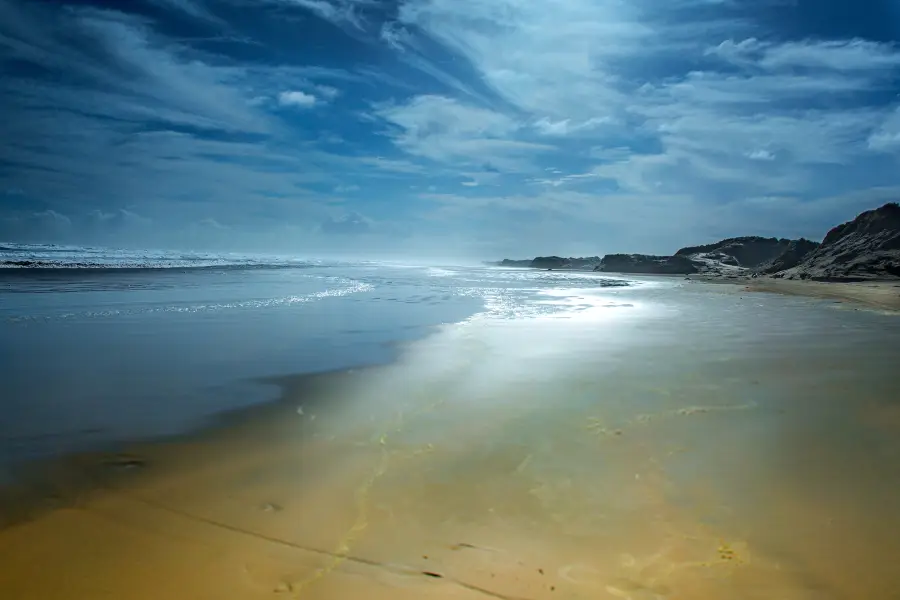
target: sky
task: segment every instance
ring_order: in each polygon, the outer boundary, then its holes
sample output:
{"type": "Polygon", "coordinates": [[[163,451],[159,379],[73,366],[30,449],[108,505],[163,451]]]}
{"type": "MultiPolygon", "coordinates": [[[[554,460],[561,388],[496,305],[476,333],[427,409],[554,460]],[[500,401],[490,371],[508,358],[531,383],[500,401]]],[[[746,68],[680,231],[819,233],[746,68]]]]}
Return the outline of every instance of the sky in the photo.
{"type": "Polygon", "coordinates": [[[822,238],[829,227],[900,196],[900,0],[71,0],[0,0],[0,240],[9,241],[362,256],[454,256],[486,259],[554,254],[582,256],[619,252],[672,253],[679,247],[737,235],[822,238]]]}

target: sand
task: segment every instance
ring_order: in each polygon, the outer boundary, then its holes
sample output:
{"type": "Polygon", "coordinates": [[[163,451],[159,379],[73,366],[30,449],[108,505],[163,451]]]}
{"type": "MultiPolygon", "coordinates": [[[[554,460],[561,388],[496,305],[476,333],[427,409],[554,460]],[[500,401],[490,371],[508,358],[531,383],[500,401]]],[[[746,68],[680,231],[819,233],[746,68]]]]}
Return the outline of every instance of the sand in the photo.
{"type": "Polygon", "coordinates": [[[753,291],[799,295],[851,303],[886,310],[896,311],[900,310],[900,281],[851,282],[853,283],[801,281],[765,278],[747,279],[745,284],[748,291],[753,291]]]}
{"type": "MultiPolygon", "coordinates": [[[[728,342],[700,323],[661,319],[653,322],[516,321],[451,328],[417,343],[394,364],[374,369],[281,380],[282,401],[235,413],[205,432],[154,444],[132,445],[125,454],[73,456],[33,474],[34,485],[2,506],[12,522],[0,530],[0,595],[4,600],[201,599],[416,600],[445,599],[814,600],[900,597],[900,516],[896,511],[900,463],[900,422],[897,418],[896,348],[869,325],[895,319],[853,312],[839,338],[811,325],[774,341],[771,334],[728,342]],[[665,324],[676,328],[668,335],[654,337],[665,324]],[[679,343],[688,334],[695,345],[679,343]]],[[[819,309],[829,323],[839,323],[832,311],[819,309]]]]}
{"type": "MultiPolygon", "coordinates": [[[[833,493],[832,472],[810,469],[810,465],[835,464],[829,449],[810,443],[777,463],[793,475],[774,477],[760,461],[742,459],[740,437],[720,434],[759,413],[759,405],[704,397],[699,381],[688,398],[668,390],[658,410],[605,415],[594,410],[574,415],[530,414],[531,409],[461,414],[435,391],[434,402],[408,404],[394,399],[372,412],[375,393],[400,374],[361,372],[299,379],[287,385],[283,402],[233,415],[214,431],[165,443],[133,447],[130,454],[82,456],[66,461],[67,480],[55,506],[0,530],[0,590],[4,599],[238,599],[267,598],[466,599],[623,598],[632,600],[750,598],[814,599],[889,596],[897,583],[889,557],[900,551],[895,528],[867,517],[853,493],[833,493]],[[681,459],[700,447],[706,482],[672,479],[681,459]],[[740,503],[730,505],[711,485],[728,478],[728,492],[749,500],[750,511],[735,519],[740,503]],[[697,438],[695,426],[710,429],[708,448],[697,438]],[[497,442],[516,433],[519,441],[497,442]]],[[[893,500],[883,496],[872,515],[890,513],[893,500]]]]}

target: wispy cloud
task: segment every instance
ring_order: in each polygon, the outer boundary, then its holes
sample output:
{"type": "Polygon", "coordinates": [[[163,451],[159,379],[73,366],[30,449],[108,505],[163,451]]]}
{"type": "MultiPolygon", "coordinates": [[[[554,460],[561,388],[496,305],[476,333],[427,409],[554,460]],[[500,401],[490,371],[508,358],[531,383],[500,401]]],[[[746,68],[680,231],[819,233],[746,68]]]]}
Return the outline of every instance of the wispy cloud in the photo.
{"type": "Polygon", "coordinates": [[[317,99],[314,95],[306,93],[302,91],[284,91],[279,94],[278,99],[279,103],[283,106],[290,106],[302,108],[311,108],[317,103],[317,99]]]}
{"type": "Polygon", "coordinates": [[[376,0],[269,0],[304,8],[320,18],[340,26],[349,25],[361,31],[364,27],[364,20],[360,8],[379,4],[376,0]]]}
{"type": "Polygon", "coordinates": [[[172,8],[191,17],[223,27],[228,27],[227,23],[222,19],[218,17],[210,11],[206,3],[201,0],[147,0],[150,2],[157,5],[161,8],[172,8]]]}
{"type": "MultiPolygon", "coordinates": [[[[632,150],[595,166],[591,174],[616,182],[620,188],[646,194],[667,192],[717,198],[765,191],[811,195],[826,191],[831,184],[818,177],[816,165],[835,165],[858,172],[865,169],[867,146],[882,148],[892,145],[891,124],[878,127],[891,107],[865,96],[890,90],[900,64],[900,51],[893,45],[860,39],[765,41],[739,35],[748,28],[742,18],[727,19],[727,10],[717,15],[712,25],[702,17],[690,22],[672,20],[681,9],[698,7],[702,2],[683,2],[667,7],[657,4],[586,0],[545,4],[511,0],[500,5],[470,0],[406,0],[400,10],[400,23],[418,28],[468,61],[495,91],[517,109],[516,119],[531,117],[534,131],[549,139],[589,133],[616,146],[626,140],[632,150]],[[663,51],[689,52],[682,60],[663,59],[663,51]]],[[[534,176],[531,181],[556,186],[578,181],[534,176]]],[[[502,135],[505,140],[522,140],[521,129],[512,128],[502,135]]],[[[559,151],[572,153],[572,146],[558,146],[559,151]]],[[[877,180],[888,178],[883,170],[877,180]]]]}
{"type": "Polygon", "coordinates": [[[416,96],[405,104],[392,104],[379,106],[375,111],[376,115],[392,126],[387,133],[397,146],[410,154],[454,166],[484,168],[488,170],[511,171],[527,170],[530,159],[535,153],[552,149],[546,145],[518,140],[515,135],[523,126],[509,116],[483,108],[467,105],[446,96],[416,96]]]}
{"type": "Polygon", "coordinates": [[[522,227],[545,240],[598,239],[645,245],[690,228],[737,234],[750,224],[762,231],[777,210],[823,222],[876,190],[893,189],[900,152],[900,47],[860,11],[860,19],[840,24],[805,18],[807,6],[780,0],[549,0],[259,0],[154,0],[113,6],[96,0],[63,0],[59,3],[0,0],[0,91],[5,118],[0,123],[0,189],[21,191],[0,197],[2,217],[59,232],[104,224],[151,232],[177,220],[192,235],[221,233],[223,243],[247,231],[278,231],[259,240],[371,239],[391,226],[457,227],[450,239],[469,239],[473,248],[494,238],[526,243],[509,228],[522,227]]]}

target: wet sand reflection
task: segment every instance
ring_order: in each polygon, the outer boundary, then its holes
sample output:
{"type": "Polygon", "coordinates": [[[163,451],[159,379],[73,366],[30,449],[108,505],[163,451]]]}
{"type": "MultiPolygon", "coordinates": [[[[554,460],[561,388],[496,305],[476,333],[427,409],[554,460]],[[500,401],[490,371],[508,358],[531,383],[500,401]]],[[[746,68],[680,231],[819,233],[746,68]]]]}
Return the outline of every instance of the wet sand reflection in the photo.
{"type": "Polygon", "coordinates": [[[0,587],[7,598],[372,598],[479,598],[768,599],[897,598],[900,584],[895,565],[900,553],[898,502],[900,438],[885,364],[869,359],[857,370],[833,370],[814,382],[796,375],[817,373],[830,356],[751,356],[732,360],[656,357],[668,366],[649,370],[644,352],[602,365],[602,376],[592,376],[593,364],[585,360],[560,379],[520,370],[498,387],[466,386],[466,367],[443,364],[427,377],[416,362],[320,379],[313,390],[305,379],[287,386],[283,401],[200,438],[145,449],[148,467],[133,474],[107,475],[101,488],[68,507],[0,531],[0,587]]]}

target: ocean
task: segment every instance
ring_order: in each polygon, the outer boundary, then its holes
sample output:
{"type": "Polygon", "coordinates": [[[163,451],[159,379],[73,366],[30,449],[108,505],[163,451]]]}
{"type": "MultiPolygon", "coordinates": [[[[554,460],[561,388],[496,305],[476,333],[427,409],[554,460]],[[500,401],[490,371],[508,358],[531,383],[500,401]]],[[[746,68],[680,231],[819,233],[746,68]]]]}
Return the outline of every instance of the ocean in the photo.
{"type": "MultiPolygon", "coordinates": [[[[674,598],[896,598],[900,583],[891,557],[900,554],[900,396],[900,318],[895,314],[820,299],[746,292],[741,286],[697,283],[680,278],[463,266],[309,260],[301,258],[113,251],[33,246],[6,246],[3,261],[39,264],[41,268],[0,268],[0,455],[8,480],[29,461],[186,434],[216,423],[219,416],[282,402],[278,433],[221,443],[218,466],[240,455],[241,474],[197,476],[224,503],[214,510],[190,496],[178,510],[234,523],[252,518],[239,511],[266,498],[249,495],[261,485],[274,498],[280,526],[245,525],[322,552],[269,582],[262,570],[251,578],[314,598],[367,597],[428,597],[433,591],[415,573],[511,598],[567,597],[674,598]],[[333,380],[316,397],[300,394],[284,381],[330,372],[333,380]],[[280,484],[289,463],[274,465],[275,446],[291,464],[291,484],[280,484]]],[[[170,483],[143,491],[171,500],[170,483]]]]}

